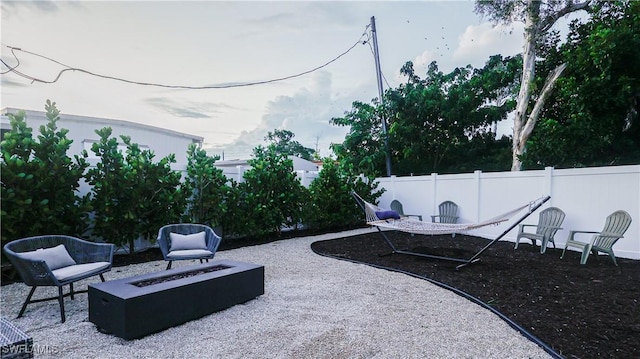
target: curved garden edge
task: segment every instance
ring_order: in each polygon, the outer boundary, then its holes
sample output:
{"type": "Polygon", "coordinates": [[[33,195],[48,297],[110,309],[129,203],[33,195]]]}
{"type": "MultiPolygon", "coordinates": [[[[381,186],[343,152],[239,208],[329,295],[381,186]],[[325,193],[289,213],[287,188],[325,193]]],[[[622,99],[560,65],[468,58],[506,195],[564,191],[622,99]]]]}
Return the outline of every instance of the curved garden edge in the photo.
{"type": "Polygon", "coordinates": [[[551,348],[551,347],[521,326],[516,323],[494,308],[477,298],[467,293],[456,288],[424,276],[398,269],[359,261],[321,253],[315,250],[312,245],[311,249],[315,254],[334,259],[346,261],[354,263],[367,265],[376,268],[396,272],[427,281],[447,290],[451,291],[479,305],[495,314],[504,321],[519,332],[528,339],[541,347],[554,358],[563,359],[564,357],[551,348]]]}

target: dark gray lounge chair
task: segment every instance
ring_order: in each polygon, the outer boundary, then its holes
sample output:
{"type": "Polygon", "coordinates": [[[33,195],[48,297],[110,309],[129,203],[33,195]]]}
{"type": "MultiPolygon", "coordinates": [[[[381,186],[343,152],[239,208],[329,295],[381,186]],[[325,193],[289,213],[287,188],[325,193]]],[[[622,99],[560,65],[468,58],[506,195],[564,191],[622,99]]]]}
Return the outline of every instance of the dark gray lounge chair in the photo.
{"type": "Polygon", "coordinates": [[[200,224],[185,223],[183,224],[168,224],[159,229],[157,240],[164,258],[168,263],[166,270],[171,269],[172,261],[177,260],[182,260],[199,259],[201,263],[206,260],[213,258],[222,239],[211,227],[200,224]]]}
{"type": "Polygon", "coordinates": [[[60,306],[61,322],[66,321],[63,297],[70,296],[74,300],[74,294],[87,292],[86,290],[74,292],[73,283],[83,279],[98,275],[104,281],[103,273],[111,270],[115,246],[111,244],[90,242],[74,237],[62,235],[42,235],[15,240],[6,244],[3,249],[6,255],[25,284],[32,287],[19,313],[18,318],[23,315],[28,304],[57,299],[60,306]],[[58,297],[31,300],[35,290],[38,286],[58,286],[58,297]],[[69,285],[70,290],[68,294],[63,294],[63,286],[69,285]]]}

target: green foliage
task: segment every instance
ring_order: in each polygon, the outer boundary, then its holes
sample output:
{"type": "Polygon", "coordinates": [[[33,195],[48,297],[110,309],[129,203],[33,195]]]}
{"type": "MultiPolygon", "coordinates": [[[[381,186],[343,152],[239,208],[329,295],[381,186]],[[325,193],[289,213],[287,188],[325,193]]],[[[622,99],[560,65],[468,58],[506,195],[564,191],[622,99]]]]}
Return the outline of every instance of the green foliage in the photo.
{"type": "MultiPolygon", "coordinates": [[[[311,193],[302,186],[293,171],[293,162],[286,157],[291,154],[276,143],[254,149],[255,158],[249,162],[252,168],[246,172],[242,184],[229,181],[215,165],[216,157],[210,157],[195,145],[188,147],[188,165],[184,183],[180,184],[181,174],[170,169],[176,158],[173,154],[155,162],[153,151],[142,149],[127,136],[119,136],[126,147],[125,153],[109,127],[95,131],[100,138],[90,149],[99,159],[93,169],[88,167],[86,151],[73,160],[65,155],[72,142],[66,137],[68,130],[58,130],[56,124],[60,114],[53,103],[47,102],[48,124],[40,128],[41,135],[35,140],[26,122],[24,112],[10,116],[12,129],[2,142],[2,243],[16,238],[47,233],[58,233],[82,236],[89,235],[135,251],[134,241],[139,238],[154,239],[158,228],[168,223],[183,221],[204,223],[216,227],[221,225],[230,236],[260,236],[277,233],[285,226],[295,227],[308,221],[318,228],[342,228],[361,224],[362,212],[348,192],[354,190],[373,201],[382,193],[376,192],[372,177],[364,178],[357,176],[353,166],[327,160],[324,172],[313,185],[319,205],[310,205],[311,193]],[[86,170],[85,181],[92,189],[84,198],[77,195],[78,184],[86,170]]],[[[283,131],[270,135],[286,139],[289,143],[293,136],[283,131]]]]}
{"type": "Polygon", "coordinates": [[[558,168],[630,164],[640,163],[640,121],[637,114],[640,109],[640,31],[640,2],[610,2],[602,5],[587,23],[574,22],[568,35],[568,41],[560,46],[558,37],[546,46],[544,54],[545,62],[540,66],[549,69],[564,61],[569,65],[555,87],[553,99],[547,105],[533,135],[527,145],[528,151],[521,157],[526,168],[539,168],[550,166],[558,168]]]}
{"type": "Polygon", "coordinates": [[[180,173],[172,170],[169,165],[176,161],[173,155],[163,158],[158,163],[153,162],[154,154],[149,150],[142,150],[126,136],[120,136],[127,148],[125,157],[119,150],[116,138],[110,137],[113,129],[106,127],[95,132],[100,136],[100,141],[93,144],[92,150],[100,159],[95,168],[89,170],[87,176],[89,184],[93,186],[91,192],[92,196],[91,200],[94,210],[93,235],[120,246],[127,245],[131,253],[135,252],[134,241],[141,236],[148,239],[154,239],[157,229],[168,223],[178,222],[186,204],[186,198],[180,188],[180,173]]]}
{"type": "Polygon", "coordinates": [[[384,109],[374,101],[371,105],[356,102],[344,118],[334,118],[330,121],[337,126],[351,126],[343,144],[332,145],[332,149],[341,162],[351,165],[358,171],[368,176],[381,176],[384,169],[384,148],[380,120],[383,114],[389,123],[388,140],[394,174],[454,173],[471,168],[493,170],[508,169],[510,161],[508,154],[510,146],[504,139],[496,139],[491,127],[505,118],[515,105],[516,80],[519,75],[521,57],[505,58],[498,55],[491,57],[482,69],[474,69],[470,66],[456,69],[448,74],[441,73],[434,61],[429,67],[426,78],[422,79],[414,73],[412,62],[406,63],[401,70],[408,80],[397,88],[388,90],[384,96],[384,109]]]}
{"type": "Polygon", "coordinates": [[[212,157],[207,155],[206,151],[201,149],[195,144],[190,144],[188,150],[187,176],[184,181],[185,194],[188,194],[189,199],[185,215],[187,222],[207,224],[212,227],[220,226],[225,221],[231,188],[227,184],[228,180],[221,170],[215,167],[215,163],[219,158],[218,156],[212,157]]]}
{"type": "Polygon", "coordinates": [[[346,112],[344,117],[330,119],[331,124],[350,128],[342,144],[332,144],[331,149],[336,155],[338,160],[346,165],[351,166],[365,175],[374,177],[382,175],[385,170],[385,163],[384,144],[382,135],[381,118],[380,108],[374,104],[367,104],[357,101],[352,104],[352,110],[346,112]]]}
{"type": "Polygon", "coordinates": [[[133,209],[138,213],[137,233],[144,238],[154,240],[159,228],[169,223],[175,223],[179,221],[186,207],[187,199],[181,185],[181,173],[171,169],[171,164],[176,162],[174,153],[154,162],[155,154],[149,150],[141,150],[137,144],[131,142],[129,136],[120,136],[127,147],[125,162],[128,166],[128,173],[132,175],[129,182],[134,185],[130,190],[136,191],[134,195],[139,200],[133,209]]]}
{"type": "Polygon", "coordinates": [[[381,195],[383,191],[376,191],[377,184],[370,178],[366,181],[362,178],[351,173],[331,159],[325,159],[319,175],[311,184],[309,188],[310,198],[310,205],[306,207],[305,222],[309,227],[319,229],[342,229],[363,224],[363,210],[358,205],[349,192],[355,191],[360,195],[373,202],[381,195]]]}
{"type": "Polygon", "coordinates": [[[1,193],[2,208],[1,212],[1,222],[2,244],[15,239],[34,235],[53,234],[82,235],[86,225],[87,213],[89,209],[86,198],[80,197],[77,191],[84,172],[88,165],[83,157],[76,155],[73,159],[67,156],[67,152],[73,142],[66,137],[68,130],[64,129],[58,130],[56,123],[59,119],[59,112],[55,104],[47,100],[45,107],[48,121],[46,125],[41,126],[37,140],[32,137],[32,129],[27,125],[24,111],[8,115],[11,125],[11,131],[7,132],[1,144],[2,159],[0,166],[2,180],[1,193]]]}
{"type": "Polygon", "coordinates": [[[131,243],[138,237],[136,230],[137,220],[134,209],[136,199],[130,182],[133,175],[128,173],[123,154],[118,149],[118,142],[116,138],[110,138],[112,130],[109,126],[95,131],[100,136],[100,141],[93,144],[91,149],[100,160],[95,167],[90,169],[87,174],[88,183],[92,186],[91,193],[91,201],[94,212],[92,233],[93,237],[100,237],[106,241],[120,246],[131,243]]]}
{"type": "Polygon", "coordinates": [[[599,5],[597,0],[591,0],[579,2],[573,1],[529,1],[497,0],[477,0],[474,12],[487,17],[495,24],[505,24],[509,25],[516,21],[524,23],[524,37],[522,69],[522,74],[516,108],[514,114],[512,144],[512,171],[520,171],[523,165],[522,160],[529,140],[540,117],[539,109],[545,106],[550,93],[562,72],[565,66],[559,66],[552,72],[545,72],[553,75],[548,77],[543,86],[536,86],[540,84],[536,81],[537,67],[536,60],[540,58],[538,51],[543,50],[545,45],[558,34],[552,28],[561,17],[580,11],[588,11],[599,5]]]}
{"type": "Polygon", "coordinates": [[[223,205],[224,211],[221,216],[219,224],[222,228],[225,240],[231,237],[242,237],[253,232],[253,220],[247,220],[253,216],[252,209],[247,200],[247,195],[241,187],[240,183],[230,180],[228,184],[223,205]]]}
{"type": "Polygon", "coordinates": [[[293,170],[292,161],[283,154],[277,152],[275,146],[271,145],[266,148],[260,146],[254,149],[254,158],[248,162],[253,167],[243,174],[244,181],[238,185],[238,207],[237,211],[244,215],[242,219],[245,223],[244,234],[260,236],[270,233],[280,233],[282,226],[296,226],[302,221],[302,210],[306,203],[306,190],[301,184],[293,170]]]}
{"type": "Polygon", "coordinates": [[[295,156],[311,161],[315,152],[313,149],[305,147],[296,141],[292,140],[295,136],[292,131],[275,129],[274,132],[269,132],[265,139],[269,145],[273,145],[276,152],[288,156],[295,156]]]}

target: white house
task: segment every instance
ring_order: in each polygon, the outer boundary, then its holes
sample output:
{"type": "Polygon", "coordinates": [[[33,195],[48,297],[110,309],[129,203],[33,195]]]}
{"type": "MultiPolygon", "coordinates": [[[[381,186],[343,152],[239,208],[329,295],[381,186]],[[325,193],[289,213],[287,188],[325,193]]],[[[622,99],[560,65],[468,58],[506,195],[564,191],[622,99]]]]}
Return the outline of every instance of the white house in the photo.
{"type": "MultiPolygon", "coordinates": [[[[320,168],[316,163],[294,156],[287,157],[293,162],[293,169],[304,186],[308,186],[318,175],[320,168]]],[[[252,167],[248,164],[248,160],[226,160],[224,161],[216,161],[215,166],[223,171],[224,174],[227,178],[232,179],[237,182],[244,182],[243,176],[244,172],[250,169],[252,167]]]]}
{"type": "MultiPolygon", "coordinates": [[[[112,131],[111,137],[117,138],[124,151],[125,145],[121,141],[120,136],[125,135],[131,138],[132,143],[137,143],[141,149],[150,149],[155,155],[155,161],[171,154],[175,154],[176,162],[171,167],[184,173],[187,163],[187,149],[190,144],[195,143],[202,147],[203,137],[193,135],[122,120],[63,114],[61,114],[57,124],[59,129],[68,129],[67,137],[73,141],[66,155],[72,157],[79,154],[85,149],[88,154],[88,162],[94,166],[99,160],[91,150],[92,144],[100,140],[95,131],[106,127],[111,127],[112,131]]],[[[47,124],[46,112],[25,110],[27,126],[31,128],[34,138],[40,134],[40,126],[47,124]]],[[[5,108],[0,111],[0,127],[2,135],[11,129],[8,114],[15,114],[21,110],[13,108],[5,108]]],[[[136,243],[136,248],[143,249],[150,246],[149,242],[139,238],[136,243]]],[[[81,180],[79,191],[82,195],[90,191],[89,185],[81,180]]],[[[118,251],[123,253],[127,250],[118,249],[118,251]]]]}
{"type": "MultiPolygon", "coordinates": [[[[59,129],[64,128],[69,130],[67,137],[73,141],[68,153],[69,156],[80,154],[82,150],[86,150],[89,156],[88,161],[94,166],[98,159],[91,150],[92,144],[100,140],[95,131],[108,126],[112,128],[112,136],[120,140],[120,135],[130,136],[133,143],[137,143],[141,149],[151,149],[158,160],[170,154],[176,155],[176,163],[172,164],[173,170],[186,171],[187,161],[187,151],[189,144],[195,143],[202,147],[203,137],[170,130],[123,120],[63,114],[62,113],[57,123],[59,129]]],[[[293,156],[289,156],[293,163],[294,169],[304,186],[308,186],[317,175],[319,168],[318,164],[293,156]]],[[[216,167],[222,169],[225,176],[239,182],[243,181],[242,174],[251,167],[246,160],[216,161],[216,167]]],[[[29,110],[25,110],[27,125],[32,128],[34,138],[39,134],[39,128],[47,123],[46,112],[29,110]]],[[[10,123],[7,114],[15,114],[21,109],[11,108],[3,108],[0,112],[0,128],[3,134],[11,129],[10,123]]],[[[81,192],[88,189],[82,184],[81,192]]],[[[125,143],[121,143],[123,150],[125,143]]]]}
{"type": "MultiPolygon", "coordinates": [[[[112,127],[112,136],[120,140],[120,135],[130,136],[133,143],[137,143],[141,149],[151,149],[158,160],[170,154],[176,154],[176,163],[171,167],[181,170],[186,169],[188,144],[197,143],[200,147],[203,141],[203,137],[123,120],[72,115],[62,113],[57,123],[59,129],[69,129],[67,137],[73,141],[68,153],[69,157],[81,153],[82,149],[87,150],[90,163],[92,158],[97,158],[91,150],[91,145],[101,139],[94,131],[107,127],[112,127]]],[[[26,124],[32,128],[34,137],[38,136],[40,127],[48,122],[45,111],[38,111],[24,110],[26,114],[26,124]]],[[[21,109],[9,108],[3,108],[0,112],[0,124],[3,137],[5,132],[11,129],[10,123],[7,114],[15,114],[21,109]]]]}

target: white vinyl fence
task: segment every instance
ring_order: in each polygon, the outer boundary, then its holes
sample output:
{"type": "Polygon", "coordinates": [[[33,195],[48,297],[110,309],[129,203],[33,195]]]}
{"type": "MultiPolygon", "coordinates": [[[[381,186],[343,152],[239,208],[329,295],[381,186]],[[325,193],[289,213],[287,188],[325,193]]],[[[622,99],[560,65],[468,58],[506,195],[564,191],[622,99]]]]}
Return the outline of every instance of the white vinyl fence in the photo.
{"type": "MultiPolygon", "coordinates": [[[[536,224],[541,210],[550,206],[560,207],[566,214],[565,221],[555,237],[556,247],[563,248],[570,230],[601,231],[607,216],[617,210],[624,210],[631,214],[632,224],[625,234],[614,246],[615,256],[640,260],[640,165],[624,166],[566,169],[547,168],[543,170],[484,173],[480,171],[464,174],[415,176],[378,178],[381,188],[387,189],[380,199],[380,206],[387,208],[392,200],[397,199],[403,204],[405,213],[421,214],[424,220],[430,220],[430,216],[437,213],[438,204],[446,200],[455,201],[459,207],[460,223],[477,222],[491,218],[547,195],[552,198],[522,223],[536,224]]],[[[522,211],[508,222],[495,226],[482,227],[468,234],[495,239],[526,212],[522,211]]],[[[505,236],[504,240],[515,241],[517,226],[505,236]]],[[[578,239],[585,240],[591,239],[586,236],[578,239]]]]}

